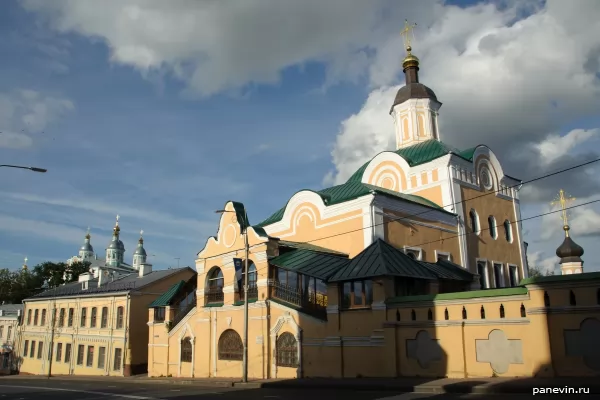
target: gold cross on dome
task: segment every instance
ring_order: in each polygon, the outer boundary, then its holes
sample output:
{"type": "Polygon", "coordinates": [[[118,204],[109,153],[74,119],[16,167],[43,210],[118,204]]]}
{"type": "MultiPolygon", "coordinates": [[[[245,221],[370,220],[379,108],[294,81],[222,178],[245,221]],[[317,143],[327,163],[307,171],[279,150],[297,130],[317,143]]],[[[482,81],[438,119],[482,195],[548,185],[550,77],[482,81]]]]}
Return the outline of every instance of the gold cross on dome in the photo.
{"type": "Polygon", "coordinates": [[[116,218],[117,224],[118,222],[120,217],[117,213],[116,218]]]}
{"type": "Polygon", "coordinates": [[[412,49],[411,46],[411,38],[410,34],[412,33],[412,37],[414,38],[414,34],[413,30],[417,25],[416,23],[412,24],[413,25],[409,24],[408,20],[405,20],[405,26],[403,30],[401,32],[401,36],[403,36],[405,47],[408,53],[410,53],[412,49]]]}
{"type": "Polygon", "coordinates": [[[28,259],[26,256],[24,259],[24,263],[26,266],[28,259]]]}
{"type": "MultiPolygon", "coordinates": [[[[552,207],[560,206],[561,210],[561,216],[563,220],[563,228],[568,228],[568,212],[567,214],[568,205],[576,200],[575,198],[567,195],[563,189],[561,189],[557,197],[551,204],[552,207]]],[[[566,233],[568,237],[568,231],[569,230],[565,229],[566,233]]]]}
{"type": "Polygon", "coordinates": [[[144,231],[142,229],[140,232],[140,236],[143,236],[144,231]]]}

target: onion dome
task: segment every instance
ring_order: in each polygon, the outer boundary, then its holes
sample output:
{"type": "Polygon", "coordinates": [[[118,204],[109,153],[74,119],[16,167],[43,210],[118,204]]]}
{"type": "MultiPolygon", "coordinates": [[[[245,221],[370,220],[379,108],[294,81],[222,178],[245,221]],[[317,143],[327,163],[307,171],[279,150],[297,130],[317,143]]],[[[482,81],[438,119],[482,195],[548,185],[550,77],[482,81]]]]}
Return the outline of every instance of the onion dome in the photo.
{"type": "Polygon", "coordinates": [[[560,258],[560,264],[564,263],[575,262],[583,263],[581,257],[584,253],[584,249],[572,240],[568,233],[569,229],[570,229],[568,225],[566,225],[562,228],[565,230],[565,238],[562,244],[558,247],[556,251],[556,255],[560,258]]]}
{"type": "Polygon", "coordinates": [[[79,250],[81,251],[88,252],[93,252],[94,251],[92,246],[90,242],[91,236],[89,232],[89,227],[86,236],[85,234],[85,239],[84,243],[80,248],[79,250]]]}
{"type": "Polygon", "coordinates": [[[134,250],[134,255],[138,255],[147,256],[146,250],[144,249],[143,244],[144,243],[143,236],[143,229],[140,233],[140,237],[138,241],[138,245],[135,251],[134,250]]]}

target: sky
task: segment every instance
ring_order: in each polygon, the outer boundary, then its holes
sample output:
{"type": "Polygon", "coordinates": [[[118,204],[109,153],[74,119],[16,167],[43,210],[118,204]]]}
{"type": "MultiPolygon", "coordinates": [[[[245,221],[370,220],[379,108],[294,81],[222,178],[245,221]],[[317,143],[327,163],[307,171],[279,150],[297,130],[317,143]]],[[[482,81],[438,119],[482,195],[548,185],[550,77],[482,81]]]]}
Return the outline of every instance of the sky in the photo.
{"type": "MultiPolygon", "coordinates": [[[[258,223],[283,205],[299,189],[318,189],[343,182],[363,163],[381,151],[394,149],[393,124],[388,112],[396,90],[404,83],[400,64],[404,55],[400,33],[406,18],[417,23],[412,52],[421,59],[420,80],[435,91],[443,105],[440,111],[440,132],[443,142],[462,149],[485,143],[497,154],[507,173],[525,181],[600,157],[600,2],[595,0],[414,1],[281,0],[169,0],[6,0],[0,7],[0,156],[2,163],[47,168],[47,174],[9,168],[0,169],[0,268],[18,269],[26,256],[30,266],[46,260],[63,261],[76,254],[89,226],[95,251],[102,257],[118,213],[128,262],[142,229],[150,261],[158,268],[193,265],[196,254],[217,230],[218,211],[229,199],[245,203],[251,223],[258,223]]],[[[524,185],[520,191],[523,219],[545,213],[561,188],[576,199],[573,205],[600,199],[599,163],[524,185]]],[[[564,238],[558,214],[523,222],[530,264],[551,271],[558,267],[555,251],[564,238]]],[[[585,249],[585,271],[599,271],[600,202],[571,210],[571,237],[585,249]]]]}

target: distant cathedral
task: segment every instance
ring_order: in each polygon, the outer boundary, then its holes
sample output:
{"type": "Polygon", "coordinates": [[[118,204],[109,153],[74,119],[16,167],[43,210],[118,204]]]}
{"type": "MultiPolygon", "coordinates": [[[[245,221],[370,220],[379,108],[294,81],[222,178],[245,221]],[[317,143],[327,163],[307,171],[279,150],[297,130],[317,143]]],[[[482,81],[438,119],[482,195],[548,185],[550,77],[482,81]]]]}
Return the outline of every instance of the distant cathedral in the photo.
{"type": "Polygon", "coordinates": [[[140,232],[140,237],[138,241],[137,247],[133,254],[133,265],[127,264],[124,260],[125,248],[124,244],[120,239],[119,215],[117,218],[113,231],[112,238],[105,251],[105,258],[100,258],[94,251],[91,241],[91,237],[89,227],[85,237],[84,244],[80,247],[78,255],[74,256],[67,260],[67,265],[69,266],[76,262],[91,262],[89,273],[93,278],[99,278],[101,274],[108,275],[113,277],[126,274],[135,273],[142,269],[151,270],[151,264],[147,263],[147,253],[144,247],[143,231],[140,232]]]}

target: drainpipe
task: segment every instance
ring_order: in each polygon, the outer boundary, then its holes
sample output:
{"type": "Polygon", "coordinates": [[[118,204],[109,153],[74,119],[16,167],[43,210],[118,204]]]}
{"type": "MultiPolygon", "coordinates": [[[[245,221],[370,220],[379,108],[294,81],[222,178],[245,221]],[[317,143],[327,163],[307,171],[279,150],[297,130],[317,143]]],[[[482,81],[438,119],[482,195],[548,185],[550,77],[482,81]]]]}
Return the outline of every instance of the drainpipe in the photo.
{"type": "Polygon", "coordinates": [[[127,296],[126,307],[126,313],[125,311],[126,318],[124,326],[124,336],[123,343],[122,360],[121,359],[122,366],[121,366],[123,377],[125,373],[125,363],[127,355],[127,337],[129,329],[129,306],[131,299],[131,292],[128,292],[127,296]]]}

